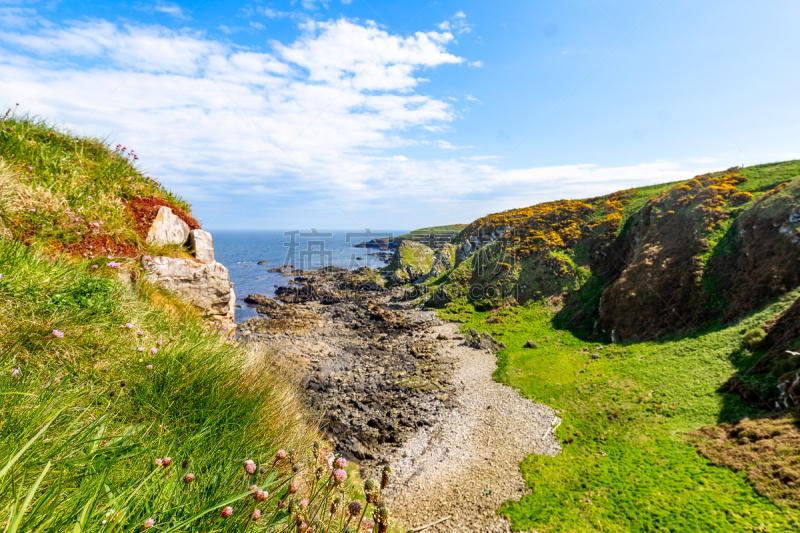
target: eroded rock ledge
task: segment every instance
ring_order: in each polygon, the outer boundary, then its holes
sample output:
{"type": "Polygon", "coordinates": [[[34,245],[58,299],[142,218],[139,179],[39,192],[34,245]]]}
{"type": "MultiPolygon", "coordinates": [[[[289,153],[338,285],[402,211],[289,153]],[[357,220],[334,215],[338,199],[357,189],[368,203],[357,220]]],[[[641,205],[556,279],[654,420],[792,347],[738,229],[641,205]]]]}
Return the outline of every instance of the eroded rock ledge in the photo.
{"type": "Polygon", "coordinates": [[[226,267],[215,261],[212,235],[203,229],[192,229],[168,207],[161,205],[147,235],[147,242],[163,246],[172,245],[183,246],[193,254],[193,258],[158,256],[143,259],[146,268],[145,279],[174,292],[190,302],[202,311],[205,316],[229,328],[233,328],[235,312],[235,293],[226,267]]]}

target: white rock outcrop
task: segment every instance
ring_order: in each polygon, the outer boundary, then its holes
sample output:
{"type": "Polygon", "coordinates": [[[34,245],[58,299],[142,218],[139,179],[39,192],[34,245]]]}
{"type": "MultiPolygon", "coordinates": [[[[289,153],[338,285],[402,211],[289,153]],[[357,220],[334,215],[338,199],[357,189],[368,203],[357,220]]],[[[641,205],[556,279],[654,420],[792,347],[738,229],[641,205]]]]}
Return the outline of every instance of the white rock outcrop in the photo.
{"type": "Polygon", "coordinates": [[[207,231],[200,229],[196,229],[190,231],[189,238],[189,246],[193,251],[196,259],[203,263],[210,264],[215,262],[212,235],[207,231]]]}
{"type": "Polygon", "coordinates": [[[145,274],[145,279],[176,293],[203,311],[204,315],[220,322],[228,327],[233,327],[235,311],[235,295],[228,271],[222,264],[215,262],[203,263],[190,259],[158,256],[147,262],[147,270],[145,274]]]}
{"type": "Polygon", "coordinates": [[[158,211],[157,215],[148,232],[146,239],[146,243],[159,245],[172,244],[182,245],[186,243],[190,233],[190,228],[184,221],[174,214],[170,208],[165,206],[161,206],[158,211]]]}

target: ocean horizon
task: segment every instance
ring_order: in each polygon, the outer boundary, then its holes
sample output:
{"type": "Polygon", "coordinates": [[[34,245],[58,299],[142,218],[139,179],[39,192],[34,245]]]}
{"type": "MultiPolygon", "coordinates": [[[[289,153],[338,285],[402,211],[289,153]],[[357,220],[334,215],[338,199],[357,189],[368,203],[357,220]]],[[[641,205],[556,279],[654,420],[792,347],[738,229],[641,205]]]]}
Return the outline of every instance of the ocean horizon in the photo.
{"type": "Polygon", "coordinates": [[[368,232],[347,230],[231,230],[211,230],[215,251],[215,259],[228,269],[237,299],[236,304],[241,307],[236,309],[235,323],[239,323],[257,316],[255,308],[247,305],[243,300],[249,294],[262,294],[271,298],[275,296],[275,289],[287,285],[290,278],[277,272],[268,272],[273,268],[288,265],[305,270],[312,270],[327,266],[333,266],[354,269],[366,266],[373,268],[383,267],[388,263],[370,254],[376,250],[355,247],[355,245],[377,238],[394,237],[408,232],[405,230],[377,230],[368,232]]]}

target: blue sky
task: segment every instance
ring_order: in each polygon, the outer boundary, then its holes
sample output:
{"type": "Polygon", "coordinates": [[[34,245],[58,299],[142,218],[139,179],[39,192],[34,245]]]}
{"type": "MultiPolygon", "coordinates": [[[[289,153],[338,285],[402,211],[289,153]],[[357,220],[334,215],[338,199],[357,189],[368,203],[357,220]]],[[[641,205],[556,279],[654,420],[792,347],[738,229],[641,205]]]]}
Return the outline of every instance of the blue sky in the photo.
{"type": "Polygon", "coordinates": [[[148,172],[189,201],[207,228],[403,228],[469,221],[488,213],[554,199],[586,197],[640,185],[684,179],[705,171],[800,157],[800,70],[798,66],[800,4],[788,1],[558,1],[349,1],[221,2],[213,0],[108,2],[0,0],[0,106],[13,106],[80,132],[135,148],[148,172]]]}

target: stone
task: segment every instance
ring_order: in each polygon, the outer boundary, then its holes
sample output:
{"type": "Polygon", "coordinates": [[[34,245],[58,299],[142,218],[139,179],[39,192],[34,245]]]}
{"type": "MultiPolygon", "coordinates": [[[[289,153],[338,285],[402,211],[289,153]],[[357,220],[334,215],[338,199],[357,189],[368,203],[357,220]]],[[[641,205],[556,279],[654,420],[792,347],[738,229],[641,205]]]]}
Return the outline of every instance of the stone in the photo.
{"type": "Polygon", "coordinates": [[[264,265],[268,264],[268,261],[264,260],[257,262],[258,265],[264,265]]]}
{"type": "Polygon", "coordinates": [[[228,271],[222,264],[215,262],[208,264],[195,261],[190,259],[156,256],[148,263],[145,279],[174,292],[191,303],[202,311],[204,315],[220,322],[229,327],[233,326],[235,311],[235,295],[228,271]]]}
{"type": "Polygon", "coordinates": [[[215,262],[214,255],[213,240],[210,233],[201,229],[194,229],[189,234],[189,244],[194,253],[196,259],[203,263],[210,264],[215,262]]]}
{"type": "Polygon", "coordinates": [[[538,346],[536,342],[532,340],[528,340],[524,346],[526,348],[538,348],[538,346]]]}
{"type": "Polygon", "coordinates": [[[148,232],[146,239],[146,243],[159,245],[174,244],[181,245],[185,244],[189,236],[190,228],[184,221],[174,214],[170,208],[165,206],[161,206],[148,232]]]}

